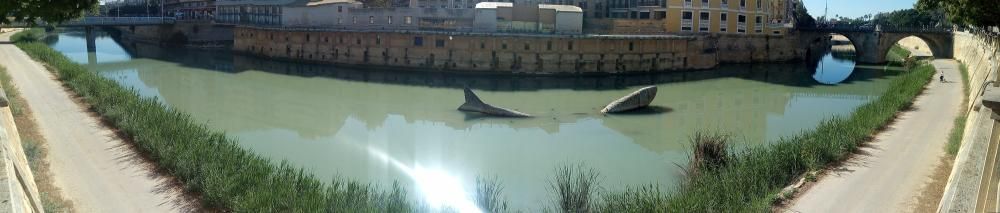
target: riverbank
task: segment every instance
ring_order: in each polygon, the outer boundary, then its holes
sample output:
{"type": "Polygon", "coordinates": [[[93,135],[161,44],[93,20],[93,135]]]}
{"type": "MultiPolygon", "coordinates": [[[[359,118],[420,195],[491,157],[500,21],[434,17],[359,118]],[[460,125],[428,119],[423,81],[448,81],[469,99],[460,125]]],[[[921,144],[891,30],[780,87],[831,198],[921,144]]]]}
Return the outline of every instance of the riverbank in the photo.
{"type": "MultiPolygon", "coordinates": [[[[133,90],[127,89],[82,67],[42,43],[26,41],[15,41],[17,46],[33,58],[47,64],[62,83],[72,91],[106,122],[115,128],[117,133],[130,142],[112,146],[109,150],[122,150],[117,146],[134,147],[142,159],[151,159],[161,169],[183,183],[184,189],[197,195],[207,208],[230,210],[240,212],[311,211],[325,209],[395,212],[401,212],[411,208],[405,197],[405,193],[396,188],[391,191],[381,191],[369,185],[348,181],[338,181],[328,184],[301,170],[285,163],[275,163],[239,147],[228,137],[194,122],[185,113],[169,109],[154,99],[142,98],[133,90]]],[[[77,199],[97,199],[87,203],[114,202],[99,206],[86,206],[78,205],[78,209],[100,208],[115,212],[127,209],[166,208],[160,211],[184,211],[176,209],[199,208],[188,204],[190,200],[174,197],[179,188],[154,181],[149,184],[132,185],[124,189],[141,191],[129,192],[116,199],[108,199],[117,193],[111,191],[101,196],[82,195],[68,196],[77,199]],[[152,202],[138,202],[139,195],[171,195],[171,199],[143,200],[152,202]],[[163,190],[169,193],[155,193],[163,190]],[[136,205],[131,207],[119,205],[136,205]]],[[[85,166],[77,171],[74,176],[103,179],[91,181],[95,186],[120,185],[130,185],[127,180],[106,181],[106,175],[121,174],[116,172],[82,171],[95,166],[85,166]]],[[[88,138],[101,136],[94,134],[67,134],[62,137],[88,138]]],[[[50,117],[61,113],[48,112],[38,114],[47,115],[57,123],[67,121],[50,117]]],[[[54,96],[39,94],[29,94],[25,97],[41,98],[54,96]]],[[[65,158],[78,155],[57,153],[57,157],[65,158]]],[[[106,154],[110,160],[122,154],[106,154]]],[[[93,125],[79,124],[75,129],[89,127],[93,125]]],[[[148,175],[137,175],[132,178],[147,179],[148,175]]],[[[92,151],[91,155],[100,155],[100,151],[92,151]]],[[[39,72],[44,72],[38,69],[24,69],[39,72]]],[[[118,166],[102,166],[111,169],[118,166]]],[[[90,118],[82,118],[81,123],[90,118]]]]}
{"type": "MultiPolygon", "coordinates": [[[[920,204],[919,199],[921,192],[935,181],[934,170],[941,162],[942,157],[946,156],[944,149],[952,123],[939,121],[950,121],[957,117],[960,106],[962,85],[955,82],[932,81],[909,109],[901,113],[871,139],[865,141],[856,154],[852,155],[842,163],[830,168],[826,168],[815,184],[807,188],[792,203],[788,210],[807,212],[825,211],[844,212],[891,212],[910,211],[920,204]]],[[[945,79],[959,79],[960,75],[957,62],[950,60],[934,60],[932,73],[937,70],[946,75],[945,79]]],[[[938,199],[928,199],[933,203],[938,199]]]]}
{"type": "MultiPolygon", "coordinates": [[[[61,189],[65,198],[72,200],[74,210],[88,212],[129,212],[150,211],[165,212],[190,210],[193,202],[186,199],[176,187],[172,187],[170,179],[154,172],[156,167],[144,158],[128,143],[117,136],[113,130],[103,125],[100,118],[93,115],[86,106],[76,103],[87,96],[73,96],[57,79],[69,79],[67,73],[53,74],[42,64],[36,62],[23,51],[9,41],[11,34],[7,33],[0,38],[5,41],[0,47],[0,55],[14,83],[19,87],[32,112],[41,134],[48,143],[51,170],[55,185],[61,189]]],[[[50,62],[49,68],[54,69],[66,68],[64,64],[50,62]]],[[[67,82],[66,87],[74,84],[67,82]]],[[[86,70],[77,69],[80,73],[86,70]]]]}
{"type": "Polygon", "coordinates": [[[603,204],[605,209],[617,209],[627,211],[651,211],[660,210],[702,212],[707,211],[770,211],[773,204],[786,196],[781,189],[802,177],[813,179],[807,172],[821,170],[840,163],[866,144],[873,135],[881,131],[896,118],[899,112],[909,109],[913,104],[913,99],[922,92],[934,73],[934,67],[926,64],[904,72],[900,78],[893,80],[892,85],[878,99],[860,107],[849,117],[835,117],[827,120],[814,130],[767,145],[750,147],[730,157],[730,162],[719,168],[691,178],[678,189],[677,194],[669,195],[649,187],[639,187],[609,195],[611,201],[603,204]]]}
{"type": "Polygon", "coordinates": [[[38,124],[33,120],[34,116],[24,97],[21,94],[16,84],[14,84],[8,72],[4,67],[0,66],[0,82],[7,97],[7,99],[13,121],[17,126],[17,133],[20,138],[24,153],[27,159],[40,195],[41,202],[46,212],[74,212],[71,202],[65,198],[61,190],[55,185],[49,163],[50,159],[47,142],[38,129],[38,124]]]}

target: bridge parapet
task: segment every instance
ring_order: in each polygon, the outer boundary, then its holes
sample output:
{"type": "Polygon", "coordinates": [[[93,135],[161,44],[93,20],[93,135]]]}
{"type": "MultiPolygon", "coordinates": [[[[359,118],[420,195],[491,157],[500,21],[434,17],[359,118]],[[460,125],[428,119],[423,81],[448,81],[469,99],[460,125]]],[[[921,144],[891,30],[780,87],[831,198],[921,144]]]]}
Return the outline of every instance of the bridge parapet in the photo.
{"type": "Polygon", "coordinates": [[[950,27],[923,27],[905,26],[883,25],[818,25],[820,26],[801,28],[796,29],[800,31],[815,32],[829,32],[833,33],[842,32],[876,32],[899,33],[936,33],[949,34],[954,32],[954,29],[950,27]]]}

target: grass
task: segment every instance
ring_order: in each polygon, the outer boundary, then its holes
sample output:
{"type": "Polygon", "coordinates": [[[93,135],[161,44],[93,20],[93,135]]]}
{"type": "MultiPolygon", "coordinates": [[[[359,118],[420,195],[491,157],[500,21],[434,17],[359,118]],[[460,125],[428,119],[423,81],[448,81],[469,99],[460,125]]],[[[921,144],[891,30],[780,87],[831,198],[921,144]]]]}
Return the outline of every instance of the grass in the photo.
{"type": "Polygon", "coordinates": [[[960,64],[961,79],[963,86],[963,100],[958,117],[953,121],[954,125],[949,134],[948,141],[946,148],[947,153],[953,157],[956,155],[960,148],[963,137],[967,119],[968,113],[965,106],[968,104],[970,92],[969,81],[969,74],[967,66],[964,64],[960,64]]]}
{"type": "Polygon", "coordinates": [[[783,138],[776,142],[747,148],[731,155],[726,166],[705,172],[680,185],[675,193],[668,195],[650,187],[633,188],[619,192],[610,193],[598,209],[617,210],[624,212],[759,212],[770,211],[773,204],[780,201],[780,190],[807,172],[823,169],[843,160],[894,119],[897,113],[910,107],[914,98],[921,93],[934,74],[933,65],[921,64],[893,79],[886,91],[877,99],[859,107],[849,116],[838,116],[824,121],[814,130],[805,132],[796,136],[783,138]]]}
{"type": "Polygon", "coordinates": [[[190,115],[164,106],[153,98],[143,98],[133,89],[123,87],[111,80],[102,77],[73,62],[60,53],[39,42],[30,29],[17,35],[16,45],[37,61],[44,62],[65,86],[72,90],[93,110],[125,136],[127,140],[162,169],[180,181],[186,191],[198,194],[203,205],[211,209],[239,212],[316,212],[320,211],[373,212],[408,212],[413,210],[404,190],[396,184],[389,190],[380,190],[371,185],[336,179],[329,182],[322,181],[304,170],[292,166],[285,162],[273,162],[241,147],[232,139],[223,134],[193,120],[190,115]]]}
{"type": "Polygon", "coordinates": [[[508,212],[508,204],[504,195],[503,190],[504,189],[497,176],[487,178],[481,177],[477,177],[476,184],[475,203],[480,207],[483,212],[492,213],[508,212]]]}
{"type": "Polygon", "coordinates": [[[48,212],[72,212],[73,210],[71,203],[61,196],[60,189],[54,185],[48,162],[46,160],[48,153],[45,147],[46,141],[39,132],[37,125],[34,121],[31,111],[28,107],[27,103],[21,95],[19,91],[14,85],[10,76],[5,68],[0,65],[0,82],[7,97],[9,106],[21,140],[21,144],[29,164],[29,166],[34,176],[34,180],[38,188],[44,209],[48,212]]]}
{"type": "Polygon", "coordinates": [[[586,167],[582,164],[565,164],[556,168],[555,173],[555,178],[551,184],[551,188],[557,195],[556,204],[561,212],[591,212],[598,189],[600,174],[595,169],[586,167]]]}

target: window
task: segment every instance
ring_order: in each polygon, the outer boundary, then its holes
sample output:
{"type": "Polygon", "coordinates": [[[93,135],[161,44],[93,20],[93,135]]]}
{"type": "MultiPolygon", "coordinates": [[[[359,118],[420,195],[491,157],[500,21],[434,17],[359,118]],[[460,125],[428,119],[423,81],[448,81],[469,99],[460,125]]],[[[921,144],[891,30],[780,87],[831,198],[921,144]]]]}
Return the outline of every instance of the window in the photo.
{"type": "Polygon", "coordinates": [[[441,39],[437,39],[436,41],[435,39],[435,46],[438,47],[444,47],[445,45],[445,40],[441,39]]]}
{"type": "Polygon", "coordinates": [[[681,30],[682,31],[691,31],[693,27],[693,12],[689,11],[683,11],[682,15],[681,30]]]}
{"type": "Polygon", "coordinates": [[[357,24],[357,17],[355,16],[352,17],[353,21],[353,24],[357,24]]]}
{"type": "Polygon", "coordinates": [[[700,13],[699,22],[699,32],[708,32],[710,27],[710,13],[708,12],[702,12],[700,13]]]}
{"type": "Polygon", "coordinates": [[[741,15],[738,16],[738,21],[737,28],[738,26],[737,32],[740,33],[745,33],[746,31],[746,16],[741,14],[741,15]]]}
{"type": "Polygon", "coordinates": [[[573,42],[571,41],[569,42],[568,43],[568,50],[573,50],[573,42]]]}
{"type": "Polygon", "coordinates": [[[480,44],[480,48],[483,49],[485,49],[485,42],[481,42],[480,44]]]}
{"type": "Polygon", "coordinates": [[[370,16],[369,19],[369,24],[373,24],[375,23],[374,18],[374,16],[370,16]]]}
{"type": "Polygon", "coordinates": [[[342,24],[342,18],[338,17],[337,20],[337,24],[342,24]]]}
{"type": "Polygon", "coordinates": [[[387,19],[387,24],[390,25],[392,24],[392,16],[388,16],[387,19]]]}
{"type": "Polygon", "coordinates": [[[728,14],[724,12],[720,14],[720,32],[727,32],[728,30],[728,14]]]}
{"type": "Polygon", "coordinates": [[[755,19],[755,32],[758,33],[762,33],[763,31],[763,17],[761,16],[756,16],[755,19]]]}
{"type": "Polygon", "coordinates": [[[701,0],[701,7],[706,8],[708,8],[710,5],[709,0],[701,0]]]}
{"type": "Polygon", "coordinates": [[[376,45],[380,45],[381,43],[381,39],[379,35],[376,35],[376,45]]]}
{"type": "Polygon", "coordinates": [[[756,7],[758,10],[762,8],[762,0],[757,0],[756,3],[756,7]]]}
{"type": "Polygon", "coordinates": [[[404,19],[404,23],[408,25],[411,24],[412,24],[412,17],[410,16],[405,16],[404,19]]]}
{"type": "Polygon", "coordinates": [[[633,42],[629,42],[628,45],[629,52],[630,51],[634,51],[634,44],[633,42]]]}
{"type": "Polygon", "coordinates": [[[547,50],[551,51],[552,49],[552,41],[547,41],[546,45],[547,49],[547,50]]]}
{"type": "Polygon", "coordinates": [[[423,38],[418,36],[416,37],[414,37],[413,41],[413,45],[416,46],[422,46],[423,42],[423,38]]]}
{"type": "Polygon", "coordinates": [[[530,48],[528,44],[526,42],[524,45],[524,50],[530,50],[530,48]]]}
{"type": "Polygon", "coordinates": [[[746,5],[746,0],[740,0],[740,7],[741,9],[745,9],[746,5]]]}
{"type": "Polygon", "coordinates": [[[692,5],[692,0],[684,0],[684,7],[691,7],[692,5]]]}
{"type": "Polygon", "coordinates": [[[339,13],[343,11],[343,6],[338,6],[338,8],[337,12],[339,13]]]}

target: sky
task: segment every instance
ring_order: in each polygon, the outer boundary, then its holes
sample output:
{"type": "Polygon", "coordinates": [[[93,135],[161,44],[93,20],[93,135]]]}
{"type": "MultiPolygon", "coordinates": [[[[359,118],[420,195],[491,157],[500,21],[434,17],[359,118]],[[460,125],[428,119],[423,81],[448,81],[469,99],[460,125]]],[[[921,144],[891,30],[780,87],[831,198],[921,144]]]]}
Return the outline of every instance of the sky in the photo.
{"type": "Polygon", "coordinates": [[[835,15],[854,18],[869,14],[875,14],[879,12],[888,12],[896,10],[912,8],[916,1],[917,0],[802,0],[810,14],[816,17],[823,16],[825,5],[828,1],[829,6],[828,17],[835,17],[835,15]]]}

